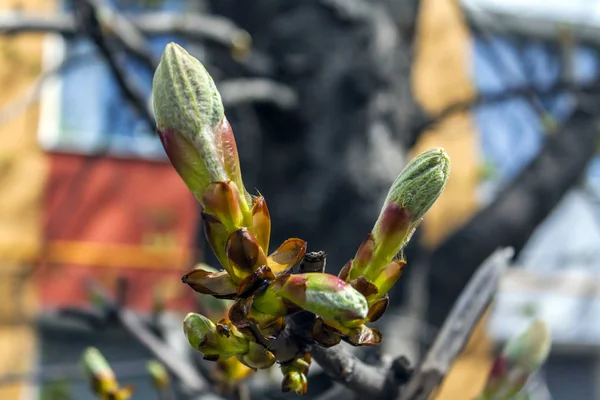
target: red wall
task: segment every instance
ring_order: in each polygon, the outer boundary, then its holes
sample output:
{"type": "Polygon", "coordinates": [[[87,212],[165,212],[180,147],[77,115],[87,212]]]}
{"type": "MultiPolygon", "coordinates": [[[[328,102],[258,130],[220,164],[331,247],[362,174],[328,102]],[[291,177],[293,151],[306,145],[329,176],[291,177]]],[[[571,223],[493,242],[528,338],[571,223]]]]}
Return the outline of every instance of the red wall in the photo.
{"type": "Polygon", "coordinates": [[[128,284],[127,305],[141,311],[149,310],[153,303],[154,291],[166,290],[168,305],[184,310],[192,307],[194,295],[180,280],[180,276],[192,266],[197,255],[193,248],[198,216],[198,204],[169,163],[109,158],[97,158],[68,154],[50,154],[50,173],[45,193],[44,211],[44,228],[47,244],[36,275],[37,286],[43,307],[86,304],[90,295],[84,284],[90,278],[99,282],[108,289],[114,289],[117,277],[126,277],[128,284]],[[161,241],[163,245],[149,245],[161,241]]]}

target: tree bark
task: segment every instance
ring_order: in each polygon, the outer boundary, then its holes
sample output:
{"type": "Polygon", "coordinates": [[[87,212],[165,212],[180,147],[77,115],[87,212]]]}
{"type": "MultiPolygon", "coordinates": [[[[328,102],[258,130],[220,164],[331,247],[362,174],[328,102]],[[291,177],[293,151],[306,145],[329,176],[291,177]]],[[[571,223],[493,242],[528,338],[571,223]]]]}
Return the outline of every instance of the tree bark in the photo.
{"type": "Polygon", "coordinates": [[[539,154],[491,204],[479,212],[463,226],[456,231],[433,252],[430,261],[430,274],[428,279],[429,301],[427,309],[427,321],[436,326],[441,325],[453,304],[480,263],[498,247],[513,247],[517,252],[522,249],[535,229],[553,210],[566,192],[574,186],[582,176],[589,162],[597,153],[598,130],[596,126],[596,118],[578,110],[563,129],[549,138],[539,154]]]}

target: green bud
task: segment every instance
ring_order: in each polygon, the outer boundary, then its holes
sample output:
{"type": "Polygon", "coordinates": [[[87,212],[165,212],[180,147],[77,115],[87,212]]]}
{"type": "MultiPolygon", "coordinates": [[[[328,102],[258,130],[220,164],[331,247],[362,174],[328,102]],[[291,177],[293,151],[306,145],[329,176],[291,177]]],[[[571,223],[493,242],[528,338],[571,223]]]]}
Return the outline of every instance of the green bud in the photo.
{"type": "Polygon", "coordinates": [[[89,347],[85,351],[82,357],[82,365],[84,372],[90,383],[92,390],[99,395],[104,395],[108,393],[112,393],[118,390],[118,384],[115,376],[108,362],[97,348],[89,347]]]}
{"type": "Polygon", "coordinates": [[[361,267],[350,272],[349,279],[354,279],[362,274],[372,281],[377,278],[376,271],[382,266],[389,263],[408,242],[424,216],[441,194],[449,178],[450,166],[450,161],[444,149],[438,148],[422,153],[410,161],[391,186],[377,221],[372,231],[372,238],[375,248],[369,257],[360,253],[361,262],[357,263],[361,267]],[[368,263],[368,267],[364,268],[364,263],[368,263]]]}
{"type": "Polygon", "coordinates": [[[448,180],[450,171],[450,160],[446,151],[442,148],[435,148],[422,153],[410,161],[391,186],[385,203],[394,203],[399,205],[407,211],[411,216],[411,221],[414,222],[421,219],[441,194],[448,180]]]}
{"type": "Polygon", "coordinates": [[[155,360],[152,360],[147,363],[147,370],[151,377],[154,385],[157,389],[161,390],[165,388],[169,385],[170,381],[169,375],[165,367],[159,362],[155,360]]]}
{"type": "Polygon", "coordinates": [[[520,368],[528,373],[533,373],[544,363],[549,353],[551,346],[551,337],[550,332],[546,323],[540,320],[536,320],[521,334],[511,339],[506,345],[502,353],[506,358],[509,366],[520,368]]]}
{"type": "Polygon", "coordinates": [[[199,314],[193,313],[189,313],[183,321],[183,326],[186,337],[191,347],[203,353],[205,358],[213,361],[226,359],[234,355],[243,354],[248,353],[248,340],[238,331],[232,325],[216,325],[207,318],[199,314]]]}

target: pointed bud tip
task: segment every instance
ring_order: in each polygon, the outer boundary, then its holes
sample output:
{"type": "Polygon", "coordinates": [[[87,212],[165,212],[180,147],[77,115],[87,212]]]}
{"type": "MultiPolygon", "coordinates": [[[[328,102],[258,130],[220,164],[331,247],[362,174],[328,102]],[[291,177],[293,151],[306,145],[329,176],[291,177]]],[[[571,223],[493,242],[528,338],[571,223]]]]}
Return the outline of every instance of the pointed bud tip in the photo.
{"type": "Polygon", "coordinates": [[[442,148],[435,148],[424,152],[412,159],[399,175],[392,185],[388,193],[383,210],[391,203],[398,205],[406,211],[411,217],[411,223],[417,223],[431,207],[444,190],[450,174],[450,159],[446,151],[442,148]]]}
{"type": "Polygon", "coordinates": [[[215,324],[207,318],[199,314],[193,313],[188,313],[183,322],[183,329],[189,343],[194,349],[198,349],[203,342],[207,334],[216,330],[215,324]]]}
{"type": "Polygon", "coordinates": [[[208,139],[206,132],[215,128],[224,119],[224,110],[220,95],[210,75],[201,62],[188,53],[185,49],[175,43],[171,42],[166,46],[153,78],[153,102],[158,131],[171,131],[186,138],[189,142],[197,146],[201,156],[208,157],[210,150],[206,145],[208,139]]]}

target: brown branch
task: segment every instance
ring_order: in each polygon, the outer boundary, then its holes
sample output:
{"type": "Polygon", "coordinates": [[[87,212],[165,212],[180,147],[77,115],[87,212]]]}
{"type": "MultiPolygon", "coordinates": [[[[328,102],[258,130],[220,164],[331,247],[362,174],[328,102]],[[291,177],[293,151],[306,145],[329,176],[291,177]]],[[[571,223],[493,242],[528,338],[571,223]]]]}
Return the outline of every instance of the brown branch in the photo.
{"type": "Polygon", "coordinates": [[[377,399],[386,398],[385,394],[388,389],[387,371],[384,369],[365,364],[355,356],[339,345],[329,348],[325,348],[319,345],[308,345],[309,352],[313,358],[334,381],[337,381],[358,394],[367,395],[377,399]]]}
{"type": "MultiPolygon", "coordinates": [[[[248,33],[238,27],[229,20],[221,17],[193,14],[177,14],[158,12],[145,12],[128,17],[128,21],[143,35],[154,36],[169,34],[177,34],[195,40],[208,40],[227,47],[234,47],[241,37],[246,37],[248,33]]],[[[72,14],[58,13],[52,15],[31,13],[11,12],[0,14],[0,32],[11,34],[27,32],[53,32],[65,35],[73,35],[77,34],[76,20],[72,14]]],[[[135,39],[128,37],[128,43],[133,46],[135,39]]]]}
{"type": "Polygon", "coordinates": [[[501,275],[508,265],[510,259],[514,253],[512,249],[509,248],[495,251],[479,268],[458,299],[424,360],[410,379],[406,387],[398,396],[398,400],[427,400],[448,373],[454,361],[464,347],[481,316],[490,303],[497,289],[501,275]]]}
{"type": "Polygon", "coordinates": [[[99,12],[95,0],[80,0],[75,3],[76,6],[75,11],[77,17],[78,29],[87,34],[96,46],[106,61],[125,97],[139,114],[145,119],[149,126],[150,130],[154,132],[155,122],[152,110],[150,108],[145,95],[129,78],[126,70],[118,61],[115,55],[115,51],[110,42],[106,39],[100,22],[98,18],[99,12]]]}
{"type": "Polygon", "coordinates": [[[96,9],[96,13],[102,28],[109,32],[112,37],[116,38],[123,48],[132,54],[153,71],[158,65],[159,60],[151,52],[145,36],[137,26],[112,7],[108,6],[104,1],[98,0],[78,0],[81,1],[86,1],[96,9]]]}
{"type": "Polygon", "coordinates": [[[217,84],[225,107],[231,106],[231,107],[246,103],[265,102],[269,102],[275,104],[282,110],[295,110],[299,105],[299,100],[297,94],[288,86],[276,82],[269,79],[255,78],[228,79],[217,84]]]}
{"type": "Polygon", "coordinates": [[[438,124],[452,115],[469,110],[475,107],[492,105],[519,98],[525,98],[534,94],[540,97],[544,97],[556,95],[562,93],[577,93],[581,91],[594,92],[600,91],[600,84],[596,82],[578,84],[571,81],[561,81],[553,82],[552,85],[541,87],[533,85],[520,85],[497,91],[483,92],[479,93],[474,97],[453,103],[435,115],[427,118],[416,125],[411,129],[411,136],[417,137],[426,130],[434,128],[438,124]]]}

